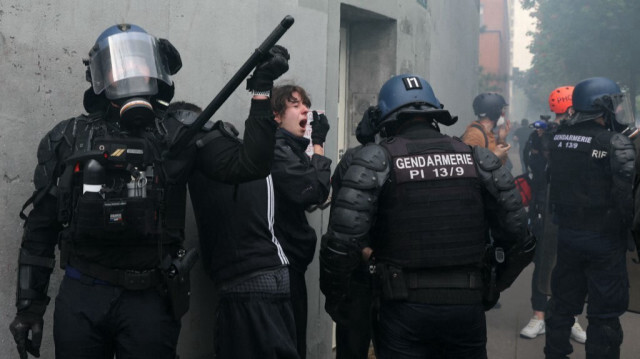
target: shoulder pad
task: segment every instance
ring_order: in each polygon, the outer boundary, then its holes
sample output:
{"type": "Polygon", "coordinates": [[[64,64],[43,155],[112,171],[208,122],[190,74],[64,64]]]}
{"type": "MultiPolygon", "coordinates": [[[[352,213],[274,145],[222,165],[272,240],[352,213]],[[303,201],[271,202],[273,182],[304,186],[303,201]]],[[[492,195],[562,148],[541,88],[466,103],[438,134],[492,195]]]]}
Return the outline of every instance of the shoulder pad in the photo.
{"type": "Polygon", "coordinates": [[[491,151],[483,147],[477,146],[473,146],[473,156],[479,167],[483,170],[488,171],[492,171],[498,168],[502,165],[498,157],[491,151]]]}
{"type": "Polygon", "coordinates": [[[57,154],[59,153],[58,149],[64,142],[65,136],[72,136],[68,132],[73,129],[73,124],[78,118],[72,118],[60,122],[41,139],[37,151],[37,165],[34,174],[34,184],[37,189],[41,189],[52,183],[55,169],[58,164],[57,154]]]}
{"type": "Polygon", "coordinates": [[[610,140],[610,144],[611,144],[613,150],[621,150],[632,149],[634,148],[632,143],[631,140],[627,137],[621,134],[617,133],[613,134],[610,140]]]}
{"type": "Polygon", "coordinates": [[[220,121],[216,121],[211,127],[206,135],[196,141],[196,145],[198,148],[202,148],[215,139],[222,136],[233,139],[237,141],[241,141],[238,137],[238,132],[232,124],[226,122],[220,121]]]}
{"type": "Polygon", "coordinates": [[[612,150],[611,161],[612,170],[620,176],[627,178],[633,177],[635,170],[635,157],[636,155],[634,146],[628,137],[617,133],[612,136],[610,141],[612,150]]]}
{"type": "Polygon", "coordinates": [[[215,124],[215,122],[211,120],[210,120],[205,123],[206,124],[202,127],[202,131],[207,132],[211,131],[213,128],[215,124]]]}
{"type": "Polygon", "coordinates": [[[186,126],[190,126],[194,123],[197,118],[199,114],[193,111],[182,109],[180,109],[171,114],[176,118],[176,119],[184,125],[186,126]]]}
{"type": "Polygon", "coordinates": [[[54,128],[49,131],[47,135],[51,142],[57,142],[61,140],[65,135],[70,124],[76,121],[78,119],[76,118],[71,118],[60,122],[54,126],[54,128]]]}
{"type": "Polygon", "coordinates": [[[218,121],[212,125],[212,129],[216,129],[222,132],[225,136],[234,138],[238,138],[239,132],[233,124],[228,122],[218,121]]]}
{"type": "Polygon", "coordinates": [[[361,147],[354,155],[352,164],[356,165],[360,165],[366,168],[371,169],[377,172],[387,169],[389,160],[386,150],[381,146],[375,143],[371,143],[361,147]]]}

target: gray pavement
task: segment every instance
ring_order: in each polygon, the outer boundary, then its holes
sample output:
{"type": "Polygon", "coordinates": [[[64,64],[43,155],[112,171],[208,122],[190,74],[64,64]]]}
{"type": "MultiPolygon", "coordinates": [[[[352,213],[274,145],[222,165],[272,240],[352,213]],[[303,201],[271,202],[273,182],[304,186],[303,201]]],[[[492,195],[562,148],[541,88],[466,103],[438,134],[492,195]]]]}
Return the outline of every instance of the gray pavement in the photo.
{"type": "MultiPolygon", "coordinates": [[[[511,287],[501,294],[501,309],[493,309],[486,313],[487,319],[487,332],[488,340],[487,345],[488,359],[525,359],[544,358],[543,350],[545,343],[545,335],[532,339],[520,338],[519,331],[526,325],[533,314],[530,301],[531,289],[531,279],[534,267],[532,263],[520,276],[511,287]]],[[[640,314],[628,312],[621,317],[621,322],[624,333],[624,339],[621,348],[621,358],[625,359],[640,358],[640,314]]],[[[512,172],[514,176],[522,173],[517,149],[514,145],[508,153],[513,165],[512,172]]],[[[585,358],[584,345],[571,340],[574,351],[569,358],[585,358]]],[[[636,287],[640,286],[637,276],[630,281],[631,290],[640,293],[636,287]]],[[[579,317],[579,321],[583,328],[587,329],[586,308],[585,312],[579,317]]]]}
{"type": "MultiPolygon", "coordinates": [[[[488,359],[531,359],[544,357],[543,350],[546,336],[542,335],[534,339],[527,339],[519,337],[519,332],[528,322],[532,314],[530,300],[533,265],[530,265],[509,289],[502,293],[500,301],[501,308],[493,309],[486,313],[487,319],[487,334],[488,338],[487,347],[488,359]]],[[[621,317],[621,321],[624,333],[624,339],[621,349],[621,358],[640,358],[640,314],[628,312],[621,317]]],[[[570,358],[585,358],[584,345],[571,340],[574,351],[570,358]]],[[[584,314],[579,317],[579,321],[586,331],[587,321],[584,314]]]]}

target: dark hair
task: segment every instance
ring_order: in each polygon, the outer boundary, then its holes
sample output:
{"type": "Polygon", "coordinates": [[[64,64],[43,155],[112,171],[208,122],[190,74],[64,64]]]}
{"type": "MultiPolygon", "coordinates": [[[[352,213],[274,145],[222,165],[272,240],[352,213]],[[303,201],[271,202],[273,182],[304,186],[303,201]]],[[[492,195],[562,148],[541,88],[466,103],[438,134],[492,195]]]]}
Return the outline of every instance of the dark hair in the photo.
{"type": "Polygon", "coordinates": [[[183,101],[175,101],[177,102],[172,102],[167,108],[167,113],[171,113],[176,112],[180,110],[193,111],[191,112],[201,113],[202,109],[198,106],[192,103],[187,102],[183,101]]]}
{"type": "Polygon", "coordinates": [[[276,114],[280,115],[284,114],[287,107],[287,102],[296,102],[296,100],[293,96],[294,91],[298,93],[303,104],[307,106],[307,107],[311,107],[311,102],[309,97],[306,91],[302,87],[295,85],[283,85],[272,88],[271,101],[272,109],[276,114]]]}

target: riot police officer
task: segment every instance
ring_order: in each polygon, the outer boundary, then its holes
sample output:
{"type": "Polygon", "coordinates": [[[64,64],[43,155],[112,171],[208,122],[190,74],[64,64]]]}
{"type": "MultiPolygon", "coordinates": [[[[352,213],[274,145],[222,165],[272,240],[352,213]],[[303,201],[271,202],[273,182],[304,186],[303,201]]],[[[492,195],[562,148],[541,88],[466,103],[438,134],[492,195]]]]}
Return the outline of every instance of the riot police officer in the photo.
{"type": "MultiPolygon", "coordinates": [[[[241,145],[217,124],[202,131],[183,148],[169,150],[190,128],[195,118],[186,112],[165,116],[165,110],[174,93],[172,77],[181,67],[180,55],[169,41],[152,36],[136,25],[121,24],[107,28],[97,39],[85,61],[90,88],[85,94],[84,104],[88,114],[62,121],[43,137],[37,152],[38,162],[34,176],[36,190],[25,206],[33,202],[33,208],[27,218],[18,263],[17,314],[10,326],[21,358],[26,359],[28,353],[38,357],[42,334],[43,316],[50,299],[47,295],[49,278],[54,266],[56,243],[61,250],[60,263],[65,272],[56,301],[54,317],[54,339],[57,358],[95,358],[100,357],[175,358],[181,317],[188,308],[188,272],[196,257],[183,249],[186,194],[186,183],[194,167],[217,181],[236,182],[267,176],[270,169],[276,127],[268,98],[262,94],[254,95],[244,137],[253,140],[241,145]]],[[[247,83],[253,93],[269,91],[275,78],[288,69],[288,54],[284,48],[274,46],[247,83]]]]}
{"type": "Polygon", "coordinates": [[[369,143],[355,150],[337,167],[341,169],[340,187],[334,196],[327,234],[323,236],[320,255],[320,284],[327,301],[325,307],[334,320],[343,320],[345,302],[348,308],[351,277],[363,259],[369,260],[377,282],[374,286],[379,302],[379,311],[373,324],[376,355],[380,358],[429,357],[486,358],[486,330],[484,310],[492,307],[496,300],[486,303],[483,267],[489,227],[496,246],[510,254],[516,253],[509,262],[520,266],[499,269],[497,290],[508,287],[523,267],[531,260],[535,240],[526,233],[526,215],[512,177],[490,150],[480,147],[472,147],[440,133],[438,124],[451,125],[457,121],[441,105],[428,82],[419,76],[406,74],[393,77],[382,86],[378,98],[378,109],[373,122],[383,138],[379,144],[369,143]]]}
{"type": "Polygon", "coordinates": [[[574,323],[574,316],[582,312],[585,300],[588,294],[587,318],[588,322],[586,348],[587,358],[619,358],[623,332],[618,318],[627,308],[629,299],[628,280],[625,262],[626,240],[632,214],[632,179],[634,171],[634,149],[629,139],[615,131],[627,122],[616,115],[624,114],[625,97],[616,83],[607,78],[597,77],[584,80],[575,86],[572,96],[575,113],[553,136],[550,158],[550,201],[558,227],[557,262],[551,278],[551,298],[548,304],[545,321],[547,331],[545,353],[547,358],[565,358],[573,351],[569,339],[571,327],[574,323]]]}

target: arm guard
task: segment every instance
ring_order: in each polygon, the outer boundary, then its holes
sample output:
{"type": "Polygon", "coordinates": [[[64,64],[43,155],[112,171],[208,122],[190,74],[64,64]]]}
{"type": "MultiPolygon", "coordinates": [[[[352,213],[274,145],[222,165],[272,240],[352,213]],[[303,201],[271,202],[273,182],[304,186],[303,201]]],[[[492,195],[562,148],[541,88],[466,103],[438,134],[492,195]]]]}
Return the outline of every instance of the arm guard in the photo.
{"type": "Polygon", "coordinates": [[[66,204],[61,202],[64,195],[60,193],[57,184],[62,166],[60,159],[67,154],[71,148],[75,120],[67,120],[59,123],[43,138],[39,145],[37,154],[38,162],[34,175],[35,192],[25,204],[20,214],[26,221],[18,263],[18,273],[16,297],[16,305],[19,311],[26,311],[43,314],[49,300],[47,293],[50,275],[54,266],[54,253],[59,233],[62,228],[58,220],[58,206],[66,204]],[[26,216],[22,211],[33,202],[33,210],[26,216]]]}
{"type": "Polygon", "coordinates": [[[18,276],[16,296],[16,305],[19,311],[27,309],[41,315],[44,311],[50,299],[47,295],[50,275],[55,265],[55,258],[35,256],[28,253],[25,249],[21,249],[18,264],[18,276]]]}
{"type": "Polygon", "coordinates": [[[527,231],[526,222],[526,213],[522,205],[521,197],[516,188],[513,178],[508,170],[502,166],[499,159],[490,151],[483,148],[475,147],[473,154],[476,161],[479,176],[488,194],[486,199],[487,215],[491,229],[491,234],[494,240],[493,247],[502,247],[506,257],[500,261],[492,261],[491,266],[495,267],[496,274],[495,283],[489,283],[499,292],[504,290],[512,284],[524,268],[532,261],[535,251],[536,239],[527,231]]]}
{"type": "Polygon", "coordinates": [[[500,160],[489,150],[479,147],[474,147],[473,155],[477,165],[478,174],[483,186],[489,195],[486,199],[489,213],[489,222],[493,237],[499,241],[498,245],[505,246],[505,250],[517,242],[523,241],[527,237],[526,218],[526,213],[523,207],[521,196],[517,190],[512,176],[508,170],[502,166],[500,160]]]}
{"type": "Polygon", "coordinates": [[[615,207],[620,215],[624,227],[626,228],[632,223],[633,209],[633,204],[632,191],[634,171],[635,154],[634,147],[630,140],[625,136],[618,134],[614,134],[611,138],[610,144],[612,153],[610,157],[610,161],[612,176],[612,196],[615,207]]]}
{"type": "Polygon", "coordinates": [[[348,157],[351,162],[346,165],[347,170],[341,180],[342,187],[338,191],[332,204],[331,213],[327,232],[322,239],[320,254],[320,282],[322,292],[329,297],[344,296],[347,292],[350,275],[359,266],[362,248],[368,246],[369,233],[377,207],[377,199],[383,185],[389,177],[389,161],[386,151],[381,146],[374,144],[369,144],[358,150],[353,157],[348,157]]]}

